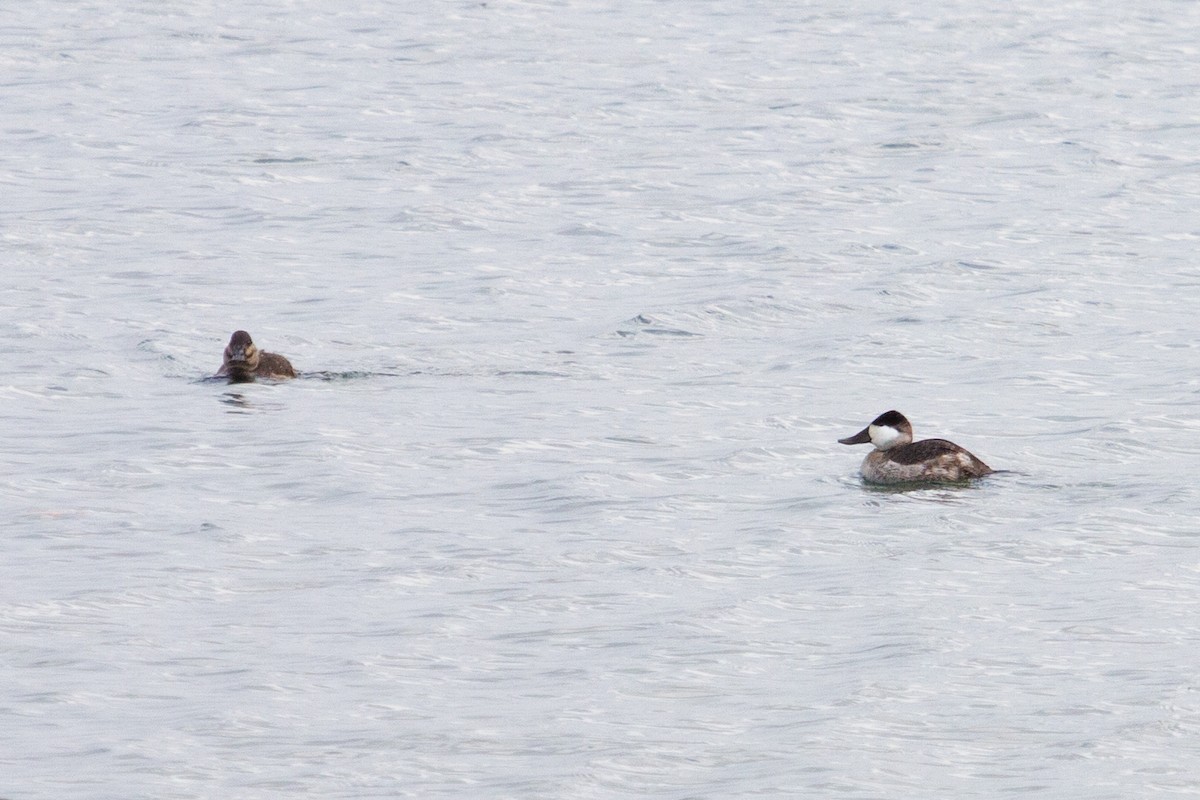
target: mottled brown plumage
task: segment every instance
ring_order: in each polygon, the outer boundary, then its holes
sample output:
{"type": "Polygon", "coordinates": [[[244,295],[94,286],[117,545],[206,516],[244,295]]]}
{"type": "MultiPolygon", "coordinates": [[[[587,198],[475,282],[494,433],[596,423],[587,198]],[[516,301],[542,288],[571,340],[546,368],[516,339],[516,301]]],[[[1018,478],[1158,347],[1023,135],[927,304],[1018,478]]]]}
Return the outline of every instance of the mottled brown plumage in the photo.
{"type": "Polygon", "coordinates": [[[222,366],[216,375],[229,378],[231,383],[252,382],[258,378],[264,378],[277,380],[293,378],[297,375],[289,360],[281,355],[260,351],[246,331],[240,330],[234,332],[224,352],[222,366]]]}
{"type": "Polygon", "coordinates": [[[931,439],[913,442],[911,424],[902,414],[893,410],[879,416],[871,424],[854,436],[840,439],[840,443],[851,445],[870,442],[876,447],[864,460],[861,467],[862,476],[869,482],[888,484],[919,482],[959,482],[990,474],[993,470],[970,452],[952,442],[942,439],[931,439]]]}

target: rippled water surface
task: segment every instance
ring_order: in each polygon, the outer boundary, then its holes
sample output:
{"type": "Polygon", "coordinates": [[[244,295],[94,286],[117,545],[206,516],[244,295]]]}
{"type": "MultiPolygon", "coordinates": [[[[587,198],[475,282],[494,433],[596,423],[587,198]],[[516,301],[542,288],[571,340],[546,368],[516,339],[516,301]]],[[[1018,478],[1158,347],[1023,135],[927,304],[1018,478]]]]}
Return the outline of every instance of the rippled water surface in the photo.
{"type": "Polygon", "coordinates": [[[7,8],[0,27],[4,279],[0,283],[0,635],[0,796],[7,798],[321,798],[1160,797],[1200,792],[1200,549],[1194,469],[1200,449],[1197,83],[1200,4],[1159,0],[1139,4],[662,2],[65,3],[36,0],[7,8]],[[905,411],[921,435],[951,437],[1005,472],[972,486],[881,492],[857,478],[863,450],[835,443],[890,407],[905,411]],[[234,328],[296,363],[299,380],[234,387],[209,379],[234,328]]]}

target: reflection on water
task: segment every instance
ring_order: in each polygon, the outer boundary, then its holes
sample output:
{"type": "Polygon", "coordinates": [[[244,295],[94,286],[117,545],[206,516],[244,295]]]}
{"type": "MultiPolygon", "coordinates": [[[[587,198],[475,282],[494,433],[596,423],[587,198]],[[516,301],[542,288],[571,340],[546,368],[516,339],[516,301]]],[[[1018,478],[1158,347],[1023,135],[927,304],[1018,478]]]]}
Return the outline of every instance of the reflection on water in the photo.
{"type": "Polygon", "coordinates": [[[243,394],[231,392],[224,392],[220,398],[221,402],[230,405],[234,406],[240,409],[246,409],[250,407],[251,403],[243,394]]]}

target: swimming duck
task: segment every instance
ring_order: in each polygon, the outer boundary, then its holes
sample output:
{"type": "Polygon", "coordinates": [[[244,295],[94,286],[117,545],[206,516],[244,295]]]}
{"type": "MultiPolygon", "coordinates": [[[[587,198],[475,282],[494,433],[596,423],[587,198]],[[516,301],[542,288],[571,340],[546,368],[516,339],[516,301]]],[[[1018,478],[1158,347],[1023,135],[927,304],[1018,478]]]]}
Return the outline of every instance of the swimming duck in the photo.
{"type": "Polygon", "coordinates": [[[870,442],[876,448],[867,455],[861,466],[861,474],[867,482],[889,484],[924,482],[959,482],[988,475],[994,471],[990,467],[964,448],[944,439],[930,439],[914,442],[911,424],[900,412],[892,410],[879,416],[864,429],[853,436],[837,440],[842,444],[851,445],[870,442]]]}
{"type": "Polygon", "coordinates": [[[281,355],[260,351],[245,330],[238,330],[233,333],[223,355],[223,363],[217,375],[229,377],[230,383],[253,382],[256,378],[281,379],[295,378],[296,373],[288,359],[281,355]]]}

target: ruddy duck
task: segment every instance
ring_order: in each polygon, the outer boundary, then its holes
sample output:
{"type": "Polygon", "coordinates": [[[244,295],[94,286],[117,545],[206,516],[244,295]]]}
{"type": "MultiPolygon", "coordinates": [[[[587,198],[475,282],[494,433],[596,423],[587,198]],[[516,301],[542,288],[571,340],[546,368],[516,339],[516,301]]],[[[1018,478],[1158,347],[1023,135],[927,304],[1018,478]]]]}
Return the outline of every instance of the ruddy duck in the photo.
{"type": "Polygon", "coordinates": [[[281,355],[259,351],[247,331],[239,330],[234,332],[224,352],[223,363],[217,375],[228,376],[231,383],[253,382],[258,377],[280,380],[297,377],[295,371],[288,359],[281,355]]]}
{"type": "Polygon", "coordinates": [[[894,409],[879,416],[866,428],[853,436],[837,440],[842,444],[851,445],[870,442],[876,449],[868,454],[861,465],[861,473],[864,479],[872,483],[889,484],[920,482],[960,482],[990,474],[994,471],[978,458],[960,446],[943,439],[930,439],[913,442],[912,426],[905,417],[894,409]]]}

